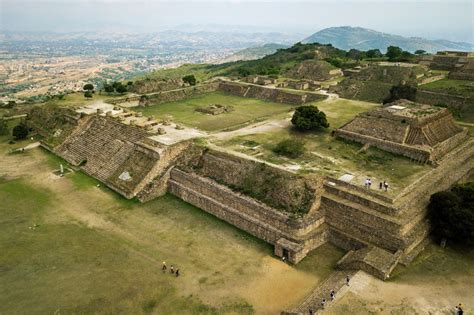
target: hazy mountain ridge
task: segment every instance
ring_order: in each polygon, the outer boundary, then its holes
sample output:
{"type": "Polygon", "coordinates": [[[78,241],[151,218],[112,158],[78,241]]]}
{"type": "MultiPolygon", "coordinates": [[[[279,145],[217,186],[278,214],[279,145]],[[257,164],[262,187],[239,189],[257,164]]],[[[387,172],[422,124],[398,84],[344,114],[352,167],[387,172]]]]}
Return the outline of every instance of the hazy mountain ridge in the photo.
{"type": "Polygon", "coordinates": [[[230,56],[220,61],[221,63],[226,62],[230,62],[242,60],[253,60],[262,58],[266,56],[275,53],[279,49],[288,48],[288,45],[277,44],[273,43],[269,43],[262,46],[252,47],[246,48],[242,50],[238,51],[230,56]]]}
{"type": "Polygon", "coordinates": [[[419,49],[432,53],[442,50],[452,50],[473,51],[473,44],[462,42],[456,42],[442,39],[438,40],[432,40],[416,37],[407,37],[379,32],[374,30],[358,27],[343,26],[327,28],[313,34],[302,41],[304,43],[314,43],[331,44],[336,47],[341,49],[348,50],[353,48],[358,50],[379,49],[384,52],[389,45],[398,46],[405,50],[413,52],[419,49]]]}

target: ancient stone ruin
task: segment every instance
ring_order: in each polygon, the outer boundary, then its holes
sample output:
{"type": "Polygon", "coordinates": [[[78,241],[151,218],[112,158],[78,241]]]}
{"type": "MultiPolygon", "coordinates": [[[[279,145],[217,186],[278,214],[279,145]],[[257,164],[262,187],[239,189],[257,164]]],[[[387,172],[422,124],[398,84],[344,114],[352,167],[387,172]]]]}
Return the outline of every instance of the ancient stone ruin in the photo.
{"type": "Polygon", "coordinates": [[[221,114],[230,112],[234,110],[233,106],[227,105],[215,104],[211,104],[211,105],[204,107],[200,107],[196,108],[196,111],[206,114],[215,115],[219,115],[221,114]]]}
{"type": "Polygon", "coordinates": [[[336,136],[342,138],[368,144],[393,153],[400,154],[418,161],[432,163],[441,158],[460,143],[467,137],[467,130],[456,125],[450,112],[446,108],[424,105],[405,100],[400,100],[369,112],[360,114],[351,121],[334,132],[336,136]]]}
{"type": "MultiPolygon", "coordinates": [[[[79,169],[100,181],[126,198],[136,198],[142,202],[151,200],[168,192],[237,227],[273,245],[276,255],[296,264],[311,251],[328,242],[346,250],[348,254],[337,264],[342,270],[362,269],[382,279],[386,278],[398,263],[408,264],[422,248],[429,231],[425,209],[432,193],[448,188],[462,178],[470,174],[474,168],[474,142],[463,129],[455,125],[447,109],[401,101],[361,115],[336,131],[336,136],[369,144],[422,161],[435,162],[437,166],[419,178],[424,183],[413,182],[397,195],[392,197],[367,190],[343,181],[316,173],[299,174],[255,160],[194,143],[191,138],[202,136],[189,128],[185,129],[172,124],[166,125],[127,111],[100,113],[91,109],[88,115],[83,108],[78,110],[39,108],[32,111],[27,123],[44,136],[42,146],[69,162],[72,167],[79,169]],[[166,129],[166,134],[156,134],[159,128],[166,129]]],[[[220,83],[218,88],[233,94],[296,103],[305,102],[304,94],[288,94],[284,91],[240,84],[220,83]]]]}

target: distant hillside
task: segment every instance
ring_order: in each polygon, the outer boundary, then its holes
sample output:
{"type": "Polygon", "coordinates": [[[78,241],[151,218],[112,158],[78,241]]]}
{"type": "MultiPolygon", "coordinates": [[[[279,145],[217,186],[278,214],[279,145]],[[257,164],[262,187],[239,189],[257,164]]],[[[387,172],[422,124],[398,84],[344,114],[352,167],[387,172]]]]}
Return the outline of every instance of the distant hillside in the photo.
{"type": "Polygon", "coordinates": [[[259,59],[266,56],[275,53],[279,49],[287,48],[290,47],[285,45],[279,44],[270,43],[262,46],[253,47],[247,48],[237,52],[226,58],[218,62],[221,63],[230,62],[244,60],[252,60],[259,59]]]}
{"type": "Polygon", "coordinates": [[[454,42],[446,40],[429,40],[421,38],[417,38],[413,37],[409,38],[401,36],[383,33],[368,29],[357,27],[342,26],[338,27],[327,28],[315,33],[302,41],[304,43],[312,43],[331,44],[340,49],[348,50],[352,48],[360,50],[379,49],[384,52],[389,45],[397,46],[408,51],[413,52],[419,49],[433,53],[442,50],[449,50],[472,51],[474,46],[468,43],[458,42],[454,42]]]}

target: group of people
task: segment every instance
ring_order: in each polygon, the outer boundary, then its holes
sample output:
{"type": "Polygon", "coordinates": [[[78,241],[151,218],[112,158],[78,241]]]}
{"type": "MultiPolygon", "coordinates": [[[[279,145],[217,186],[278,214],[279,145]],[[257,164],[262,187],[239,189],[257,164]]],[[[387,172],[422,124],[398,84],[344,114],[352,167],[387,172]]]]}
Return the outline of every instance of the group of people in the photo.
{"type": "Polygon", "coordinates": [[[455,307],[455,315],[463,315],[464,313],[463,305],[461,303],[455,307]]]}
{"type": "MultiPolygon", "coordinates": [[[[379,182],[379,188],[380,190],[385,189],[385,191],[388,191],[388,187],[389,187],[388,183],[385,181],[381,182],[379,182]]],[[[370,178],[366,178],[365,183],[365,185],[364,183],[366,189],[371,189],[372,181],[372,179],[370,178]]]]}
{"type": "MultiPolygon", "coordinates": [[[[334,290],[331,290],[329,294],[331,302],[335,300],[336,296],[336,294],[334,290]]],[[[327,302],[326,298],[323,298],[321,302],[321,307],[323,310],[326,306],[327,302]]],[[[350,278],[348,274],[345,278],[345,283],[348,287],[349,286],[350,278]]],[[[313,308],[312,310],[310,307],[309,312],[309,314],[312,315],[314,314],[313,308]]]]}
{"type": "MultiPolygon", "coordinates": [[[[180,274],[180,272],[179,268],[176,268],[176,270],[172,264],[170,267],[170,273],[175,275],[177,278],[180,274]]],[[[162,272],[166,274],[167,268],[166,262],[163,262],[162,268],[162,272]]]]}

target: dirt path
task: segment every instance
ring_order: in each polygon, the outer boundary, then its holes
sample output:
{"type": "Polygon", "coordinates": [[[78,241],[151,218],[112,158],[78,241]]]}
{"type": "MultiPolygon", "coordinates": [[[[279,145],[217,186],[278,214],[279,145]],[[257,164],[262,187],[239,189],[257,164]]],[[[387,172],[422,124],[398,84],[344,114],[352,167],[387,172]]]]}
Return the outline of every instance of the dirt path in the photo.
{"type": "Polygon", "coordinates": [[[269,132],[276,129],[288,128],[291,124],[291,116],[282,119],[276,120],[275,119],[257,123],[236,130],[230,131],[225,131],[212,134],[208,137],[212,140],[223,140],[232,138],[238,136],[248,135],[252,134],[269,132]]]}
{"type": "Polygon", "coordinates": [[[345,313],[348,309],[353,314],[365,314],[369,313],[384,314],[454,314],[454,306],[461,302],[465,305],[465,314],[468,314],[474,304],[474,296],[469,288],[470,284],[468,279],[462,279],[462,277],[456,277],[445,282],[431,281],[410,284],[387,281],[385,282],[375,278],[365,273],[361,272],[354,277],[349,288],[349,292],[336,303],[325,310],[325,314],[340,314],[345,313]]]}

